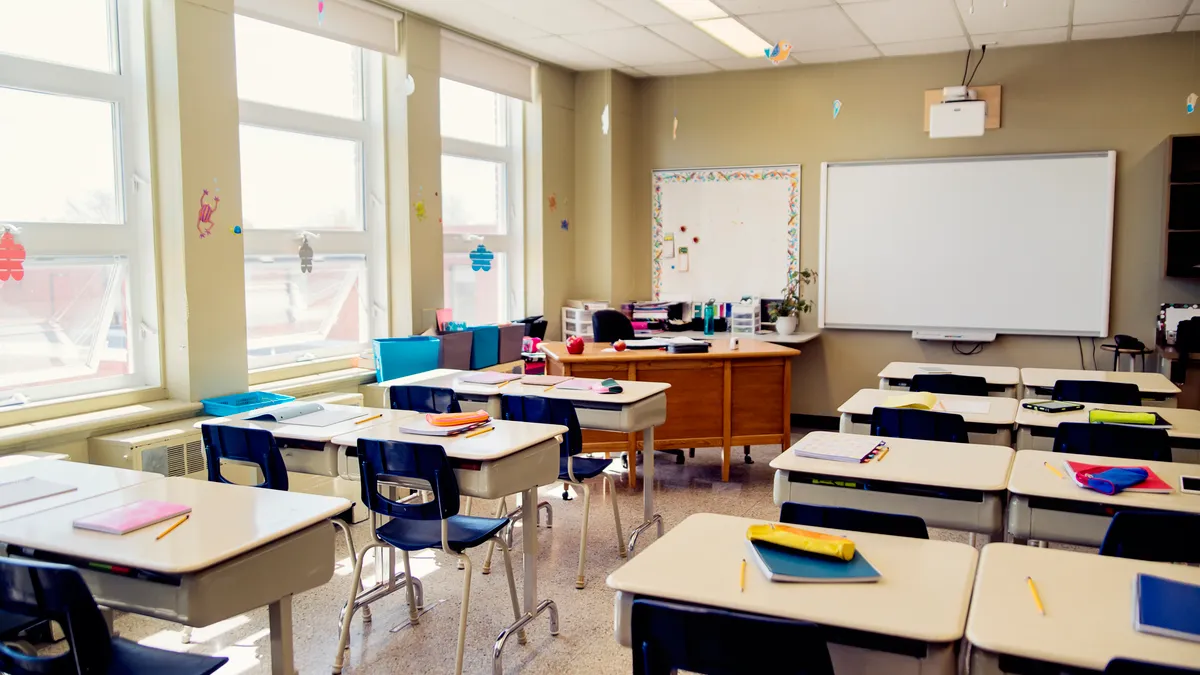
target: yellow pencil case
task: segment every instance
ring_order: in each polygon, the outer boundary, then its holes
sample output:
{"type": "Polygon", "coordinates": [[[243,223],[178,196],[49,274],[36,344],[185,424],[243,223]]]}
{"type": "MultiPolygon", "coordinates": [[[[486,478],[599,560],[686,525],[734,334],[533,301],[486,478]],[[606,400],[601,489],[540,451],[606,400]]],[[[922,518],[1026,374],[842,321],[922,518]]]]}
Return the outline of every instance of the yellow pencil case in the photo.
{"type": "Polygon", "coordinates": [[[1124,412],[1096,409],[1089,411],[1089,422],[1096,423],[1144,424],[1149,425],[1156,424],[1157,419],[1154,413],[1134,412],[1124,412]]]}
{"type": "Polygon", "coordinates": [[[781,525],[760,524],[749,526],[746,535],[749,541],[761,541],[787,548],[795,549],[809,553],[833,557],[848,561],[854,558],[855,546],[853,541],[842,537],[781,525]]]}

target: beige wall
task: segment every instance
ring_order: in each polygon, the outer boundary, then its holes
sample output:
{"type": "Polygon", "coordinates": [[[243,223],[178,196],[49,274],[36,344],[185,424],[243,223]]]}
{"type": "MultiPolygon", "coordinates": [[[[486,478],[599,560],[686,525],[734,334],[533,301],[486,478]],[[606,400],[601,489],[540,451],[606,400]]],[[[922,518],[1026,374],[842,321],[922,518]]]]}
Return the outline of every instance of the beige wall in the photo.
{"type": "MultiPolygon", "coordinates": [[[[415,18],[403,21],[402,53],[408,73],[414,77],[415,90],[407,99],[407,140],[408,234],[412,300],[411,307],[413,332],[420,333],[432,325],[432,310],[444,306],[442,207],[440,196],[441,185],[440,76],[440,27],[415,18]],[[417,201],[424,201],[426,217],[418,220],[414,209],[417,201]]],[[[397,129],[389,129],[389,134],[397,134],[397,129]]],[[[393,208],[393,223],[397,213],[393,208]]]]}
{"type": "Polygon", "coordinates": [[[606,105],[610,103],[611,70],[579,73],[576,78],[575,99],[575,146],[576,220],[573,224],[575,249],[573,281],[571,291],[573,297],[607,300],[611,298],[613,253],[611,244],[612,200],[612,138],[602,131],[601,117],[606,105]]]}
{"type": "MultiPolygon", "coordinates": [[[[1193,33],[996,50],[987,54],[974,83],[1003,85],[1003,126],[981,138],[930,140],[923,131],[923,90],[957,83],[962,75],[963,53],[815,66],[799,66],[638,82],[638,154],[629,168],[633,181],[628,257],[635,275],[635,294],[646,298],[650,292],[650,170],[657,168],[802,163],[801,265],[817,267],[820,162],[915,157],[1104,150],[1119,151],[1110,333],[1129,333],[1152,343],[1155,317],[1160,302],[1200,302],[1200,282],[1162,278],[1164,159],[1162,143],[1168,134],[1200,133],[1200,115],[1185,115],[1185,97],[1200,87],[1193,33]],[[678,140],[671,140],[671,120],[677,108],[679,120],[678,140]],[[832,119],[832,100],[844,102],[839,119],[832,119]]],[[[877,385],[876,372],[890,360],[908,360],[1030,366],[1080,367],[1079,349],[1074,338],[1005,336],[971,359],[953,354],[949,345],[915,342],[905,333],[865,331],[828,331],[807,347],[794,368],[793,412],[828,415],[858,388],[877,385]]],[[[803,328],[815,331],[815,316],[804,318],[803,328]]],[[[1014,283],[1014,293],[1031,292],[1029,285],[1014,283]]],[[[1090,366],[1090,342],[1083,341],[1090,366]]]]}

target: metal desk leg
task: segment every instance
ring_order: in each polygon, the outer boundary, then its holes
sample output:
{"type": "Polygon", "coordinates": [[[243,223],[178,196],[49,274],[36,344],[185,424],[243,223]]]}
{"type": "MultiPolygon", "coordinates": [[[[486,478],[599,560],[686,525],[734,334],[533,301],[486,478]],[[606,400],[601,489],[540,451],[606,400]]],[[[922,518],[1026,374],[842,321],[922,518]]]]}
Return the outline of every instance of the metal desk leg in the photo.
{"type": "MultiPolygon", "coordinates": [[[[539,603],[537,599],[537,566],[538,548],[537,525],[538,512],[537,505],[537,488],[534,486],[522,491],[522,506],[535,505],[534,508],[523,508],[521,516],[523,531],[522,535],[524,576],[523,590],[524,596],[524,613],[519,619],[500,633],[493,646],[493,675],[503,675],[502,652],[508,638],[514,633],[518,633],[544,611],[549,611],[551,636],[557,636],[559,632],[558,610],[554,602],[549,599],[543,600],[539,603]]],[[[524,638],[520,635],[520,641],[524,643],[524,638]]]]}
{"type": "Polygon", "coordinates": [[[639,535],[653,524],[657,524],[657,533],[660,538],[663,534],[664,528],[661,516],[654,512],[653,495],[654,473],[654,430],[652,426],[643,431],[644,438],[643,463],[643,494],[644,516],[643,522],[632,530],[629,539],[628,547],[629,555],[633,554],[639,535]]]}
{"type": "Polygon", "coordinates": [[[292,596],[288,595],[271,604],[268,608],[272,675],[296,675],[294,664],[292,630],[292,596]]]}

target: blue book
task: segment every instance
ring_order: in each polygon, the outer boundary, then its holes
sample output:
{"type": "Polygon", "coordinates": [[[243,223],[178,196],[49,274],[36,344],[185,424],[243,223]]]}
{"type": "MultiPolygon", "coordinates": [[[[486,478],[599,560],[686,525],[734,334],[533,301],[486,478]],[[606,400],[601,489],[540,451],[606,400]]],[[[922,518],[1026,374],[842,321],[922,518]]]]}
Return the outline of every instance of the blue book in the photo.
{"type": "Polygon", "coordinates": [[[753,557],[762,571],[770,581],[827,583],[834,582],[877,582],[881,575],[857,550],[850,562],[833,557],[811,554],[759,541],[747,541],[753,552],[753,557]]]}
{"type": "Polygon", "coordinates": [[[1134,628],[1139,632],[1200,642],[1200,586],[1167,579],[1146,574],[1138,574],[1135,584],[1134,628]]]}

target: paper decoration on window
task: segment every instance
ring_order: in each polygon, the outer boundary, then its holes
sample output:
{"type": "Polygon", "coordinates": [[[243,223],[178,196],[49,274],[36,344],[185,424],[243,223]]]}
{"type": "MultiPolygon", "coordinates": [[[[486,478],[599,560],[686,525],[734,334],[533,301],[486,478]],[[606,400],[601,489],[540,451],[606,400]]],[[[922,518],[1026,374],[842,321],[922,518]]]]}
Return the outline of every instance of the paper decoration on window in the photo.
{"type": "Polygon", "coordinates": [[[675,241],[673,232],[664,235],[663,241],[662,256],[664,258],[675,258],[675,241]]]}
{"type": "Polygon", "coordinates": [[[833,103],[833,119],[836,119],[840,113],[842,107],[842,103],[839,99],[835,99],[833,103]]]}
{"type": "Polygon", "coordinates": [[[610,126],[609,125],[609,107],[607,104],[602,111],[601,119],[602,135],[608,135],[610,126]]]}
{"type": "Polygon", "coordinates": [[[764,50],[768,59],[775,65],[779,65],[788,59],[792,46],[789,42],[781,41],[775,44],[772,48],[764,50]]]}
{"type": "Polygon", "coordinates": [[[303,274],[312,273],[314,252],[309,242],[308,235],[304,235],[298,251],[300,262],[300,269],[303,274]]]}
{"type": "Polygon", "coordinates": [[[479,244],[469,255],[471,262],[471,269],[475,271],[490,271],[494,254],[486,248],[484,244],[479,244]]]}
{"type": "Polygon", "coordinates": [[[408,74],[406,77],[406,96],[410,96],[414,93],[415,89],[415,81],[412,75],[408,74]]]}
{"type": "Polygon", "coordinates": [[[24,246],[16,241],[15,234],[19,231],[11,225],[0,225],[0,230],[4,231],[0,238],[0,282],[15,281],[21,281],[25,274],[24,265],[26,254],[24,246]]]}
{"type": "Polygon", "coordinates": [[[677,137],[678,119],[676,115],[673,119],[673,126],[672,137],[674,141],[677,137]]]}
{"type": "Polygon", "coordinates": [[[1195,110],[1198,97],[1196,93],[1191,93],[1187,98],[1187,102],[1186,106],[1187,114],[1192,114],[1195,110]]]}
{"type": "MultiPolygon", "coordinates": [[[[197,224],[196,226],[201,239],[205,238],[209,236],[215,224],[213,218],[219,207],[220,196],[216,195],[210,198],[210,194],[208,189],[203,189],[200,200],[197,224]]],[[[214,190],[219,192],[219,187],[214,190]]]]}
{"type": "Polygon", "coordinates": [[[567,219],[563,219],[560,226],[562,230],[566,231],[569,230],[569,222],[567,219]]]}
{"type": "Polygon", "coordinates": [[[318,0],[317,6],[318,8],[318,23],[323,24],[325,13],[325,4],[323,0],[318,0]]]}
{"type": "Polygon", "coordinates": [[[548,199],[548,205],[551,212],[555,212],[557,208],[557,202],[556,193],[552,193],[548,199]]]}

